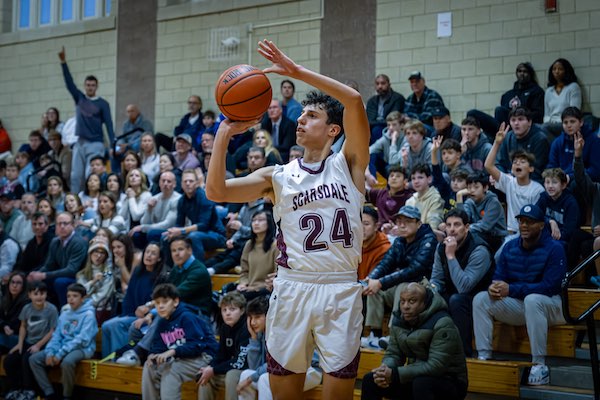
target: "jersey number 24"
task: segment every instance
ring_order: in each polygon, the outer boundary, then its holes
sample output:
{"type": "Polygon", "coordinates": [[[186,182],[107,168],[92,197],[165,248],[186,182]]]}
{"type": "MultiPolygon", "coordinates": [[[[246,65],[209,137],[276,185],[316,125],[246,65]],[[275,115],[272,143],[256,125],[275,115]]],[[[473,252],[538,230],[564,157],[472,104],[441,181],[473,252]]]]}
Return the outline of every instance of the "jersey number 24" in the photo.
{"type": "Polygon", "coordinates": [[[308,213],[303,215],[299,220],[300,229],[304,231],[309,231],[304,240],[304,252],[313,252],[327,250],[329,247],[329,242],[333,243],[340,242],[344,248],[348,248],[352,247],[352,242],[353,238],[348,215],[345,209],[339,208],[335,210],[332,226],[329,235],[329,241],[325,240],[321,236],[324,230],[324,223],[323,218],[320,214],[314,213],[308,213]]]}

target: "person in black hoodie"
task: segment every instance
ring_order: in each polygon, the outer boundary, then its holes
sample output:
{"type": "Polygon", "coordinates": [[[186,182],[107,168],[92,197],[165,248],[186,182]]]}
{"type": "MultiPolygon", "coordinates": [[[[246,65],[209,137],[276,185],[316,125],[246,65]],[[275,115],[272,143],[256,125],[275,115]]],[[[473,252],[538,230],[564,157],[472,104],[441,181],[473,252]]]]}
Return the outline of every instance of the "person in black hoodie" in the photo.
{"type": "Polygon", "coordinates": [[[158,313],[161,318],[157,321],[158,325],[153,337],[147,360],[144,366],[142,380],[142,400],[175,399],[181,399],[181,391],[182,383],[193,380],[198,369],[207,366],[211,361],[217,350],[217,343],[210,325],[189,308],[185,303],[180,302],[180,296],[176,287],[171,284],[160,284],[154,289],[152,297],[158,313]]]}
{"type": "Polygon", "coordinates": [[[0,354],[5,354],[17,344],[20,324],[19,315],[23,307],[29,302],[27,294],[25,290],[25,275],[21,272],[13,272],[8,275],[7,286],[4,290],[4,294],[0,306],[0,354]]]}
{"type": "Polygon", "coordinates": [[[516,69],[516,80],[512,89],[504,93],[501,98],[500,104],[495,110],[494,118],[483,112],[475,109],[467,112],[467,116],[471,116],[477,119],[480,123],[481,127],[492,141],[499,127],[502,122],[508,123],[510,111],[520,107],[525,108],[530,111],[532,122],[540,124],[543,122],[544,110],[544,100],[545,92],[538,84],[534,68],[531,63],[527,62],[519,63],[516,69]]]}
{"type": "Polygon", "coordinates": [[[217,393],[220,388],[225,387],[225,400],[238,400],[237,386],[242,370],[249,368],[246,361],[250,336],[247,325],[247,319],[245,313],[246,301],[243,295],[238,292],[228,292],[221,300],[219,304],[224,323],[219,329],[219,351],[208,367],[200,368],[198,382],[200,386],[199,397],[204,400],[216,400],[217,393]]]}

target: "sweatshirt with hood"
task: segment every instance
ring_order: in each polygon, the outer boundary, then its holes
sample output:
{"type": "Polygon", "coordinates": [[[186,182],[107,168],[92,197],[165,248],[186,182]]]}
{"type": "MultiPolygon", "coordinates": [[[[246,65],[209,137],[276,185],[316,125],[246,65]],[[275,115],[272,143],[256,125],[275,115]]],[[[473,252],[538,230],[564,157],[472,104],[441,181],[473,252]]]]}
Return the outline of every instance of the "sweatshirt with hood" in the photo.
{"type": "Polygon", "coordinates": [[[406,201],[406,205],[417,207],[421,214],[421,221],[425,224],[429,224],[433,229],[437,229],[438,225],[443,222],[443,215],[445,202],[436,188],[432,186],[421,196],[417,191],[411,198],[406,201]]]}
{"type": "Polygon", "coordinates": [[[569,242],[573,234],[579,227],[580,210],[576,199],[568,189],[565,189],[557,199],[555,200],[546,192],[541,193],[538,202],[535,204],[542,210],[546,216],[547,220],[554,220],[558,225],[561,235],[560,241],[569,242]]]}
{"type": "Polygon", "coordinates": [[[507,229],[505,214],[504,210],[496,194],[488,190],[485,194],[484,198],[478,203],[471,198],[467,199],[463,204],[459,204],[458,208],[462,208],[468,215],[471,222],[469,226],[470,231],[484,236],[491,235],[493,236],[504,237],[508,234],[507,229]]]}
{"type": "Polygon", "coordinates": [[[55,356],[60,359],[63,359],[65,355],[75,350],[82,350],[86,358],[91,358],[95,352],[96,346],[96,335],[98,331],[97,321],[95,316],[96,311],[92,304],[91,299],[86,299],[80,307],[74,310],[68,304],[63,307],[60,314],[56,328],[45,350],[47,356],[55,356]]]}
{"type": "Polygon", "coordinates": [[[237,369],[242,370],[247,368],[247,354],[250,335],[247,326],[247,317],[244,313],[233,327],[223,323],[219,330],[219,348],[215,358],[214,357],[210,365],[212,366],[215,374],[224,374],[233,369],[237,369]]]}
{"type": "Polygon", "coordinates": [[[475,146],[471,147],[467,143],[466,149],[461,156],[461,160],[467,165],[474,171],[485,171],[484,163],[492,147],[492,145],[485,134],[480,134],[479,138],[475,146]]]}

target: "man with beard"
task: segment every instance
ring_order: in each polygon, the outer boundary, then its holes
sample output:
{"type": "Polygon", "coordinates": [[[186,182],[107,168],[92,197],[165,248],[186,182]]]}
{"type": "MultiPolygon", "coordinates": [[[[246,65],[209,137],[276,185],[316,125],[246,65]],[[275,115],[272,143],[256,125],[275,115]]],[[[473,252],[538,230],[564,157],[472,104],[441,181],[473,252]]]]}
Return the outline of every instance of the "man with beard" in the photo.
{"type": "Polygon", "coordinates": [[[371,131],[371,136],[370,143],[373,143],[381,137],[383,129],[386,127],[386,118],[389,113],[393,111],[397,111],[402,112],[404,108],[405,99],[401,94],[394,91],[391,87],[390,80],[388,76],[384,74],[379,74],[375,80],[375,87],[377,95],[373,96],[368,100],[366,108],[367,115],[371,131]]]}

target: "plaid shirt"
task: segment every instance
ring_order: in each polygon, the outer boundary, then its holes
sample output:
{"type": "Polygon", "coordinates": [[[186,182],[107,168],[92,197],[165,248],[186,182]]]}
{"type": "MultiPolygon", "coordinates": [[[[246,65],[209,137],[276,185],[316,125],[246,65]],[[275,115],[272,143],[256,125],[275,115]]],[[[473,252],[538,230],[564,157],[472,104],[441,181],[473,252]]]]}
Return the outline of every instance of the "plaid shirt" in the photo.
{"type": "Polygon", "coordinates": [[[418,101],[414,93],[412,94],[405,100],[404,113],[408,115],[410,118],[417,119],[425,123],[431,123],[432,114],[431,113],[434,108],[445,106],[442,97],[435,91],[426,87],[425,87],[420,99],[418,101]]]}

